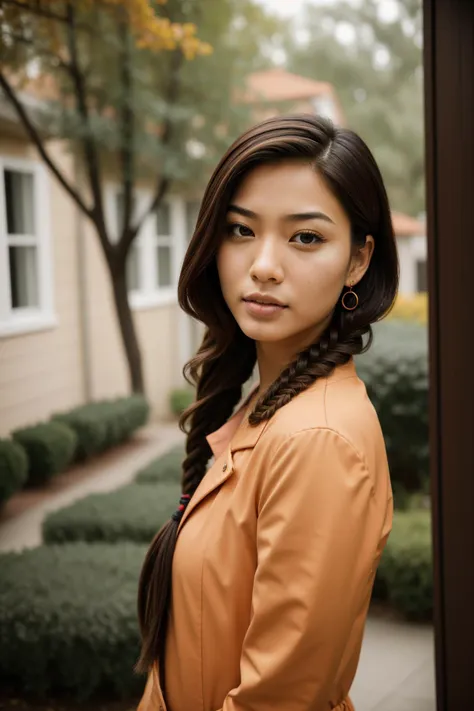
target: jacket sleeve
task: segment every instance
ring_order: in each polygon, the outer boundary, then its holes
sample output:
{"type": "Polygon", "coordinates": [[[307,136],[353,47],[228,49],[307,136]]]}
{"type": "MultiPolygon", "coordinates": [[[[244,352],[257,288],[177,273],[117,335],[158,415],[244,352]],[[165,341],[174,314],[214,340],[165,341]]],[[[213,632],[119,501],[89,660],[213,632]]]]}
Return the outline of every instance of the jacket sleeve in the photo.
{"type": "Polygon", "coordinates": [[[352,626],[371,590],[373,567],[385,515],[384,506],[375,498],[373,483],[366,466],[353,446],[339,434],[329,429],[309,429],[287,437],[277,448],[267,465],[260,491],[257,531],[257,567],[254,580],[251,621],[242,647],[240,685],[228,693],[220,711],[274,711],[290,709],[294,711],[321,711],[329,709],[330,695],[352,626]]]}

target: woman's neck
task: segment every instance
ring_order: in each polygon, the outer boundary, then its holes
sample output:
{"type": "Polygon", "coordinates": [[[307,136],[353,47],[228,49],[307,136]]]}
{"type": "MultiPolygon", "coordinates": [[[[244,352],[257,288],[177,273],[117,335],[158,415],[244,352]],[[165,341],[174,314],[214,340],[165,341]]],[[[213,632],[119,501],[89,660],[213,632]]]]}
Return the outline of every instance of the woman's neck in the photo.
{"type": "Polygon", "coordinates": [[[260,379],[259,394],[263,394],[280,375],[283,370],[296,360],[299,354],[311,345],[317,342],[327,327],[328,323],[324,323],[315,328],[299,334],[295,338],[287,339],[283,341],[271,342],[256,342],[257,361],[260,379]]]}

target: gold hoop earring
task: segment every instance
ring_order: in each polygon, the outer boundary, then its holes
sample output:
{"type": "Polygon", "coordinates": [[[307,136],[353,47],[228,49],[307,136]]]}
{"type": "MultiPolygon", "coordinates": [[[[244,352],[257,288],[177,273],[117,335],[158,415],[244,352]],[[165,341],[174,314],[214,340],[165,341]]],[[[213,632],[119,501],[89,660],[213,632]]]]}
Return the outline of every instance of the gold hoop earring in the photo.
{"type": "Polygon", "coordinates": [[[357,307],[359,303],[359,298],[357,294],[353,291],[352,287],[352,283],[350,283],[349,288],[350,290],[344,294],[341,300],[342,305],[345,310],[350,311],[355,310],[357,307]],[[353,297],[355,301],[355,302],[352,306],[348,306],[346,302],[346,299],[348,296],[353,297]]]}

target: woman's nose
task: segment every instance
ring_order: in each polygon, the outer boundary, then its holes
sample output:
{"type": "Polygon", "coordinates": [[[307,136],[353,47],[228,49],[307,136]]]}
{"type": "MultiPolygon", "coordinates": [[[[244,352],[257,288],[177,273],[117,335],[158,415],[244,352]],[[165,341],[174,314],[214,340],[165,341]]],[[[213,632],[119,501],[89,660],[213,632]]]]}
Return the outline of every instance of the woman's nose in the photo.
{"type": "Polygon", "coordinates": [[[276,245],[270,240],[264,240],[259,246],[258,250],[253,260],[250,271],[250,275],[253,280],[263,283],[271,281],[278,283],[283,280],[283,269],[276,245]]]}

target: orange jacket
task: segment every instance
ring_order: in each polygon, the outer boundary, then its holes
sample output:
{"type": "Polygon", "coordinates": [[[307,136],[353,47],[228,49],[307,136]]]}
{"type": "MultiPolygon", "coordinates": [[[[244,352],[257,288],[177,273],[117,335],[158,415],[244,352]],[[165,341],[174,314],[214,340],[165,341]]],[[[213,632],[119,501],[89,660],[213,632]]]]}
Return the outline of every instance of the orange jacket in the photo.
{"type": "MultiPolygon", "coordinates": [[[[180,524],[173,565],[172,604],[166,656],[166,692],[169,711],[354,711],[348,693],[357,669],[364,627],[376,569],[392,525],[393,503],[386,453],[378,419],[352,362],[337,368],[329,378],[320,380],[277,412],[271,420],[251,428],[243,408],[208,440],[216,459],[193,496],[180,524]]],[[[138,711],[166,711],[155,665],[149,677],[138,711]]]]}

